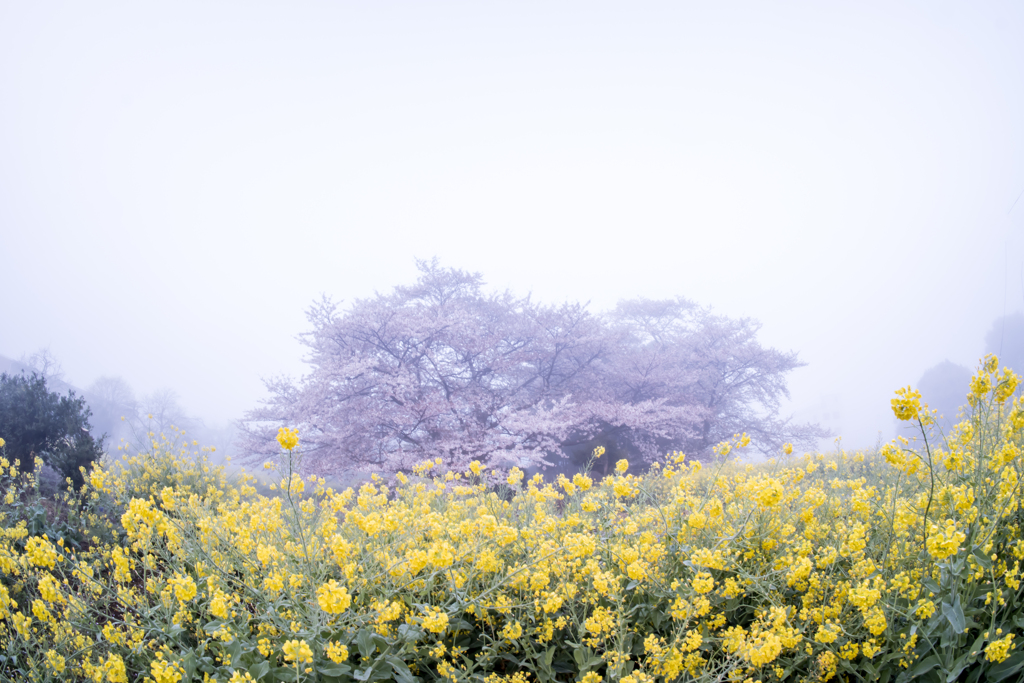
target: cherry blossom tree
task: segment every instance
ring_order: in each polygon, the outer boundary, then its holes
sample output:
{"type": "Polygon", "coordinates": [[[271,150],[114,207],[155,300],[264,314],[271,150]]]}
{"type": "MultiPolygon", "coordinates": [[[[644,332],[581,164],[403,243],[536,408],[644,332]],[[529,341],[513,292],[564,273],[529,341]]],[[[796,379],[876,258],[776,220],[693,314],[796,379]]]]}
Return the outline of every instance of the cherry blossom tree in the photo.
{"type": "Polygon", "coordinates": [[[662,301],[639,300],[623,302],[609,316],[610,324],[624,340],[614,358],[609,374],[619,387],[617,398],[624,401],[662,400],[668,405],[688,407],[696,418],[692,431],[672,446],[694,455],[706,455],[717,444],[740,432],[748,434],[757,448],[768,453],[776,451],[786,442],[807,446],[829,434],[815,425],[797,425],[779,417],[781,400],[789,396],[785,377],[789,372],[805,365],[796,354],[763,347],[755,338],[761,326],[750,318],[734,319],[715,315],[709,310],[682,298],[662,301]]]}
{"type": "Polygon", "coordinates": [[[541,467],[605,444],[649,460],[663,454],[666,447],[685,444],[700,448],[730,429],[745,425],[767,444],[778,440],[772,429],[786,426],[771,419],[786,386],[780,375],[798,364],[794,355],[764,352],[752,339],[757,327],[743,320],[736,329],[685,301],[625,303],[609,317],[592,316],[580,303],[546,306],[506,293],[484,294],[481,275],[438,266],[437,262],[419,262],[420,278],[414,285],[353,303],[345,312],[325,297],[306,313],[312,330],[301,337],[311,371],[297,383],[282,377],[267,382],[271,397],[243,420],[244,448],[249,461],[257,461],[278,452],[273,436],[280,425],[300,428],[305,470],[324,474],[356,469],[391,472],[410,469],[415,463],[440,458],[448,467],[463,468],[474,459],[496,467],[541,467]],[[743,408],[757,402],[765,415],[755,418],[743,408]]]}

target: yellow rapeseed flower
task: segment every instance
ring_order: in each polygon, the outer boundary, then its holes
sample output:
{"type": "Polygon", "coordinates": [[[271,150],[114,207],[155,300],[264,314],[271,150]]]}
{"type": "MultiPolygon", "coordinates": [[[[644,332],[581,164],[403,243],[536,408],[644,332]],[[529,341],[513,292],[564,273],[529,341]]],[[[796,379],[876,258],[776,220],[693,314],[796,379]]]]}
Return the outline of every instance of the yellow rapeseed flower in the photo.
{"type": "Polygon", "coordinates": [[[54,671],[59,674],[64,673],[66,666],[65,658],[52,649],[47,651],[46,655],[47,665],[54,671]]]}
{"type": "Polygon", "coordinates": [[[178,683],[182,679],[184,671],[179,665],[161,660],[155,660],[151,663],[150,670],[155,683],[178,683]]]}
{"type": "Polygon", "coordinates": [[[997,663],[1006,660],[1009,656],[1010,651],[1014,648],[1012,641],[1016,635],[1011,633],[1000,639],[990,642],[985,649],[986,657],[988,661],[997,663]]]}
{"type": "Polygon", "coordinates": [[[502,637],[510,641],[518,639],[522,634],[523,630],[519,621],[515,621],[506,623],[501,632],[502,637]]]}
{"type": "Polygon", "coordinates": [[[281,447],[286,450],[289,451],[293,450],[298,444],[298,429],[290,429],[282,427],[279,430],[276,438],[281,447]]]}
{"type": "Polygon", "coordinates": [[[448,615],[438,607],[429,607],[427,613],[422,620],[422,625],[424,629],[433,633],[443,633],[447,628],[449,621],[448,615]]]}
{"type": "Polygon", "coordinates": [[[517,467],[513,467],[510,472],[507,478],[507,483],[511,486],[516,486],[521,483],[524,477],[524,472],[517,467]]]}
{"type": "Polygon", "coordinates": [[[330,614],[339,614],[348,609],[351,604],[351,597],[344,586],[339,585],[336,580],[332,579],[329,582],[320,586],[317,591],[317,598],[319,606],[326,612],[330,614]]]}
{"type": "Polygon", "coordinates": [[[332,641],[325,646],[325,653],[330,660],[336,663],[341,663],[346,662],[349,658],[349,652],[346,646],[332,641]]]}
{"type": "Polygon", "coordinates": [[[282,647],[286,661],[293,663],[313,662],[313,654],[308,644],[305,640],[288,640],[282,647]]]}
{"type": "Polygon", "coordinates": [[[898,397],[891,400],[891,406],[896,418],[902,421],[909,421],[919,418],[921,407],[921,395],[919,391],[911,389],[909,385],[908,387],[895,390],[898,397]]]}

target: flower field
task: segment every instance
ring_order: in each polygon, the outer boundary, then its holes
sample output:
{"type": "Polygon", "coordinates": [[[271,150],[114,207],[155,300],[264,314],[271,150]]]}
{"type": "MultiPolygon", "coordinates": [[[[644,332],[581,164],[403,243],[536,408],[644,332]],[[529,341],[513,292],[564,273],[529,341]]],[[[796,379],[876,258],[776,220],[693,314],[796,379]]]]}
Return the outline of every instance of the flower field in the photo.
{"type": "Polygon", "coordinates": [[[1015,635],[1024,632],[1021,588],[1024,409],[1016,376],[988,357],[970,384],[966,417],[950,434],[939,434],[917,392],[902,388],[893,400],[895,416],[919,428],[916,440],[898,439],[873,453],[783,454],[764,464],[744,466],[731,457],[748,442],[742,434],[718,447],[718,459],[700,464],[675,453],[642,474],[620,460],[614,475],[597,482],[584,473],[549,481],[514,470],[496,476],[475,462],[465,472],[449,472],[433,461],[388,481],[376,477],[356,490],[332,491],[323,479],[300,477],[301,434],[282,429],[273,490],[260,492],[254,477],[230,477],[194,445],[154,440],[152,450],[91,470],[82,490],[44,501],[18,463],[2,460],[0,563],[0,676],[5,680],[151,681],[165,683],[196,681],[578,681],[894,681],[1017,680],[1024,663],[1015,635]]]}

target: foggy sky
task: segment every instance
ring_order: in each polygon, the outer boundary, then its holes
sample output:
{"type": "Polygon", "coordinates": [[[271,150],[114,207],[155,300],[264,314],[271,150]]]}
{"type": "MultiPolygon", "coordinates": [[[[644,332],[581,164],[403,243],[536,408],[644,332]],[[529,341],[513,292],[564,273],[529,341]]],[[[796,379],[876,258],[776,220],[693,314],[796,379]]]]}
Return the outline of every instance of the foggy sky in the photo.
{"type": "Polygon", "coordinates": [[[1024,198],[1024,107],[1024,3],[914,3],[566,3],[28,3],[2,1],[0,10],[0,354],[15,358],[48,345],[73,383],[85,387],[100,375],[121,375],[141,393],[173,387],[188,410],[212,423],[238,418],[263,395],[260,377],[304,371],[296,335],[307,328],[303,310],[323,292],[345,302],[413,281],[416,257],[482,273],[489,285],[547,302],[588,300],[596,313],[624,298],[685,296],[727,315],[759,318],[763,343],[798,352],[809,365],[791,375],[792,409],[802,416],[825,415],[853,447],[891,434],[890,393],[942,360],[974,366],[993,318],[1024,308],[1024,198]]]}

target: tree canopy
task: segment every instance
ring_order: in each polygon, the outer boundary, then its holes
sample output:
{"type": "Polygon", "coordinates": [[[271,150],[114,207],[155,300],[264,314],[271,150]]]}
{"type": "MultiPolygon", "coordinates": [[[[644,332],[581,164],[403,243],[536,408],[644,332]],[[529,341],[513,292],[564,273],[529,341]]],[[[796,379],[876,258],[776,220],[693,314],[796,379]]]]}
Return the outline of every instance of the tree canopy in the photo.
{"type": "Polygon", "coordinates": [[[481,275],[440,267],[434,262],[419,262],[420,276],[416,284],[355,302],[344,312],[325,297],[306,313],[312,329],[300,338],[308,351],[309,373],[298,382],[282,377],[267,382],[271,397],[243,422],[249,461],[256,461],[277,451],[273,438],[279,425],[298,426],[303,435],[306,470],[325,474],[354,469],[397,472],[429,458],[460,468],[475,459],[492,466],[550,466],[566,458],[576,462],[597,445],[649,461],[675,448],[700,457],[721,440],[745,431],[760,448],[773,451],[787,441],[810,442],[824,433],[814,426],[794,426],[778,417],[780,399],[788,394],[784,375],[801,364],[796,355],[762,347],[756,340],[757,322],[720,317],[686,300],[623,302],[609,315],[597,316],[577,302],[548,307],[507,293],[484,293],[481,275]]]}
{"type": "Polygon", "coordinates": [[[77,489],[84,482],[79,467],[86,467],[102,456],[102,437],[94,437],[90,432],[89,419],[91,412],[84,399],[75,395],[71,390],[65,397],[48,390],[45,378],[34,372],[29,376],[22,374],[0,374],[0,436],[6,441],[5,450],[8,459],[20,461],[22,471],[34,471],[36,456],[66,478],[70,477],[77,489]]]}

